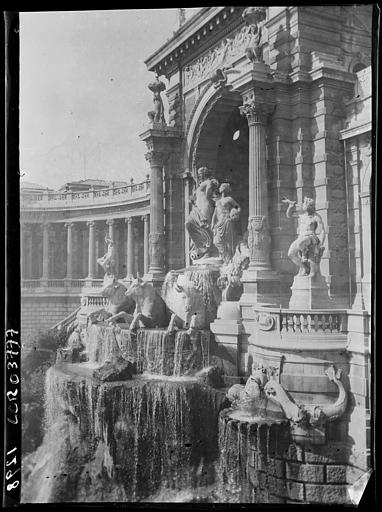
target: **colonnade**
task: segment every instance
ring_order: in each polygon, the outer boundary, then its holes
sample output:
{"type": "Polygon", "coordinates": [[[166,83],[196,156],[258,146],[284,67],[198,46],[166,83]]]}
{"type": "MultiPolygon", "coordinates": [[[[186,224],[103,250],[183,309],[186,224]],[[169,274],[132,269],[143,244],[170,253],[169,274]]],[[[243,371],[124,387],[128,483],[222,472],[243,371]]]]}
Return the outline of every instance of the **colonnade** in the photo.
{"type": "Polygon", "coordinates": [[[91,219],[87,221],[79,220],[61,221],[23,222],[21,229],[21,249],[22,279],[26,280],[30,279],[41,280],[41,286],[53,279],[63,279],[67,280],[80,279],[92,280],[103,278],[103,270],[97,263],[97,258],[104,255],[107,249],[105,236],[111,238],[116,244],[116,260],[117,278],[131,280],[138,271],[141,275],[147,273],[149,269],[149,214],[123,218],[91,219]]]}

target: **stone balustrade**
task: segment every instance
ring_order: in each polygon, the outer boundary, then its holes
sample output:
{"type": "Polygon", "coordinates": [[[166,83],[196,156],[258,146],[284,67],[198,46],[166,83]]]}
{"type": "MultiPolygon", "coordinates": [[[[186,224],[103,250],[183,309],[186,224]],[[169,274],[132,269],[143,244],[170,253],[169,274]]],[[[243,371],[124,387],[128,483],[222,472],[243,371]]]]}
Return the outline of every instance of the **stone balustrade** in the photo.
{"type": "Polygon", "coordinates": [[[280,331],[283,332],[302,334],[319,333],[323,334],[336,332],[338,333],[343,331],[344,323],[343,315],[331,312],[329,313],[311,313],[311,314],[289,311],[283,311],[281,314],[280,331]]]}
{"type": "Polygon", "coordinates": [[[82,191],[84,192],[63,192],[63,193],[47,191],[42,193],[30,193],[26,191],[21,191],[21,199],[22,207],[29,206],[45,208],[54,208],[87,205],[92,206],[104,203],[111,204],[147,196],[150,192],[150,180],[148,179],[140,183],[132,184],[120,187],[113,187],[105,189],[82,191]]]}
{"type": "Polygon", "coordinates": [[[298,348],[313,350],[326,350],[345,349],[347,344],[348,320],[348,311],[338,309],[326,310],[322,309],[313,310],[281,309],[270,307],[255,307],[253,335],[257,345],[275,349],[286,349],[290,346],[298,348]]]}

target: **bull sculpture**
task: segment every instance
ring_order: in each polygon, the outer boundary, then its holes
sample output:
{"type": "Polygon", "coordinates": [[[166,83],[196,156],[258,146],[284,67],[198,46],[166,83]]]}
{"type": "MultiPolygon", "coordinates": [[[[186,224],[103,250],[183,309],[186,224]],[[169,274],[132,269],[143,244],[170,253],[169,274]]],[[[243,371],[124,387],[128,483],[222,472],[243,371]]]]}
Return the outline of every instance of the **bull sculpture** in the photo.
{"type": "Polygon", "coordinates": [[[114,275],[109,274],[105,274],[103,286],[100,292],[101,296],[108,298],[108,305],[104,308],[91,313],[88,317],[88,321],[95,323],[99,321],[103,321],[114,322],[120,318],[132,317],[131,313],[134,311],[135,304],[133,300],[125,295],[126,287],[120,282],[115,279],[114,275]]]}
{"type": "Polygon", "coordinates": [[[202,294],[196,288],[193,282],[182,275],[178,275],[174,272],[169,272],[166,277],[165,281],[163,285],[162,294],[167,307],[171,314],[170,320],[167,331],[172,333],[176,328],[192,330],[203,329],[207,327],[206,309],[202,294]]]}
{"type": "Polygon", "coordinates": [[[164,301],[156,291],[152,284],[146,282],[137,275],[137,276],[132,282],[130,286],[125,293],[126,296],[135,301],[136,305],[132,320],[130,326],[130,330],[133,330],[140,325],[147,328],[162,327],[167,326],[167,319],[166,306],[164,301]]]}

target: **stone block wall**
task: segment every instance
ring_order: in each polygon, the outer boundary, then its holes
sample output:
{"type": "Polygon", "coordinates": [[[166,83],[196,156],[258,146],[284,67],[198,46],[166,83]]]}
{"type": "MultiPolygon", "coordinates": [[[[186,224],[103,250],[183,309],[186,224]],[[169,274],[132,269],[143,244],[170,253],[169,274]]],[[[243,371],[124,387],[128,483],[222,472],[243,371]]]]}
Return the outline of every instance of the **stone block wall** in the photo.
{"type": "Polygon", "coordinates": [[[48,296],[40,297],[32,296],[27,297],[23,297],[21,301],[21,340],[24,347],[32,347],[33,341],[38,334],[47,330],[73,312],[80,304],[80,297],[56,296],[57,297],[48,296]]]}
{"type": "MultiPolygon", "coordinates": [[[[230,418],[229,413],[226,409],[220,416],[220,432],[229,436],[222,445],[227,446],[237,443],[249,448],[249,454],[238,463],[245,466],[236,471],[241,477],[241,498],[250,503],[274,503],[301,504],[305,503],[336,504],[351,504],[348,488],[365,473],[366,469],[358,466],[350,444],[340,441],[329,441],[324,445],[300,445],[293,442],[290,435],[288,422],[265,424],[259,419],[259,423],[230,418]],[[247,434],[238,442],[238,432],[247,434]]],[[[230,459],[228,458],[223,465],[230,465],[230,459]]],[[[241,453],[239,446],[236,451],[241,453]]],[[[223,472],[228,469],[222,467],[223,472]]],[[[231,446],[230,451],[235,451],[231,446]]]]}

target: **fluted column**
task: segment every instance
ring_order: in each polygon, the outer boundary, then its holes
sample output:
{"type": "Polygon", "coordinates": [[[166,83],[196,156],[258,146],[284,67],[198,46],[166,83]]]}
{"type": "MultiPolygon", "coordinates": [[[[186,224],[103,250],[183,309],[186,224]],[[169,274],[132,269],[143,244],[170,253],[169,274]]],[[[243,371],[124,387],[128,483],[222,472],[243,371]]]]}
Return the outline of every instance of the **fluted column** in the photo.
{"type": "Polygon", "coordinates": [[[268,224],[268,195],[266,177],[267,164],[266,159],[266,150],[265,127],[264,125],[268,111],[264,105],[258,102],[253,101],[243,105],[240,109],[241,114],[247,117],[249,129],[249,207],[248,230],[248,243],[250,250],[251,258],[250,267],[257,270],[270,270],[269,254],[270,250],[270,238],[268,224]]]}
{"type": "Polygon", "coordinates": [[[142,215],[142,219],[144,224],[144,273],[146,274],[149,270],[149,215],[147,214],[143,216],[142,215]]]}
{"type": "Polygon", "coordinates": [[[43,263],[42,274],[42,278],[43,284],[48,281],[50,273],[49,249],[49,247],[50,223],[44,222],[43,225],[43,253],[42,257],[43,263]]]}
{"type": "Polygon", "coordinates": [[[66,279],[72,279],[73,275],[73,230],[74,224],[73,222],[69,222],[64,224],[67,229],[67,260],[66,279]]]}
{"type": "Polygon", "coordinates": [[[88,259],[88,274],[87,278],[90,279],[94,279],[95,268],[95,222],[93,221],[89,221],[88,220],[87,225],[89,228],[89,236],[88,259]]]}
{"type": "Polygon", "coordinates": [[[133,224],[133,219],[134,218],[130,217],[125,219],[127,226],[127,236],[126,259],[126,264],[127,272],[126,279],[131,280],[134,275],[134,247],[133,224]]]}
{"type": "Polygon", "coordinates": [[[163,233],[164,223],[163,196],[163,166],[166,154],[158,151],[149,151],[145,156],[150,164],[151,185],[150,186],[150,232],[149,236],[150,256],[150,260],[149,273],[151,274],[164,275],[164,231],[163,233]]]}

